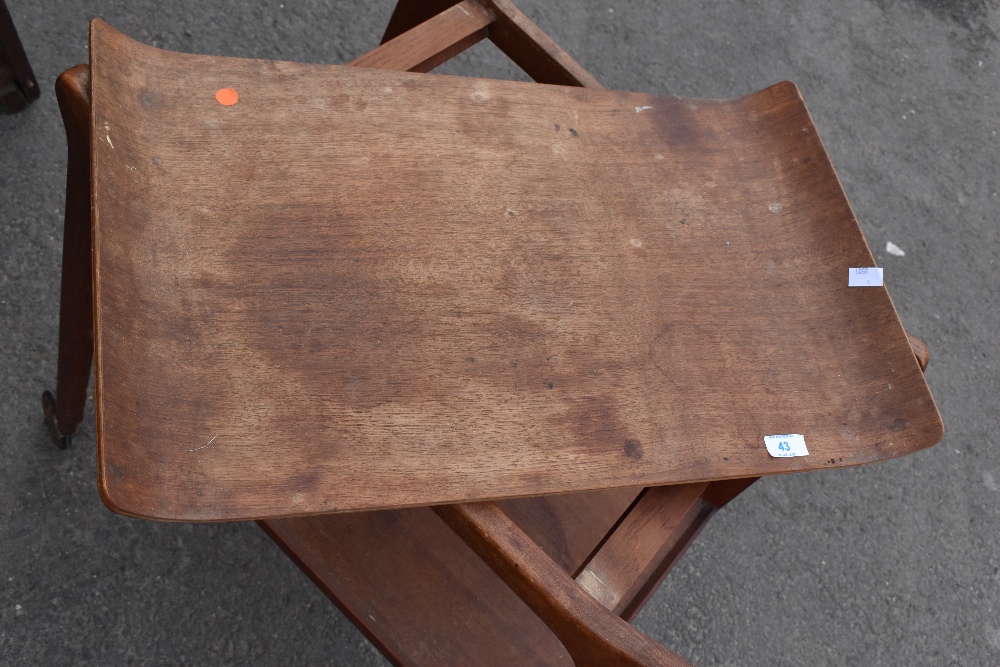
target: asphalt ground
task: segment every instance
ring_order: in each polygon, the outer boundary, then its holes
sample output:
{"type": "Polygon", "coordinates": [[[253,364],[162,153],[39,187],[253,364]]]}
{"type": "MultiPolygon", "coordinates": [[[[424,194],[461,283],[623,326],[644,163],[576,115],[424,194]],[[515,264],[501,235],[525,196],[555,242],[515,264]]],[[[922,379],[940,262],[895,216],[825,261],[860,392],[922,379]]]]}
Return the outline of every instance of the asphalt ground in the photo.
{"type": "MultiPolygon", "coordinates": [[[[928,342],[933,356],[927,375],[948,433],[939,446],[902,459],[860,468],[763,479],[717,515],[635,622],[639,628],[699,665],[1000,665],[1000,496],[998,336],[1000,313],[998,37],[1000,8],[995,0],[756,0],[705,2],[523,0],[521,8],[609,88],[708,98],[738,97],[785,79],[798,83],[868,239],[905,327],[928,342]],[[887,241],[905,250],[905,257],[886,253],[887,241]]],[[[254,524],[161,524],[120,517],[103,508],[96,491],[92,411],[72,449],[60,452],[47,440],[38,396],[55,382],[66,143],[52,87],[59,72],[87,59],[87,21],[97,16],[144,43],[186,52],[341,64],[377,45],[392,2],[203,2],[8,0],[44,96],[18,116],[0,116],[0,665],[234,664],[286,665],[382,665],[382,657],[254,524]]],[[[442,69],[447,73],[523,79],[492,46],[483,43],[442,69]]]]}

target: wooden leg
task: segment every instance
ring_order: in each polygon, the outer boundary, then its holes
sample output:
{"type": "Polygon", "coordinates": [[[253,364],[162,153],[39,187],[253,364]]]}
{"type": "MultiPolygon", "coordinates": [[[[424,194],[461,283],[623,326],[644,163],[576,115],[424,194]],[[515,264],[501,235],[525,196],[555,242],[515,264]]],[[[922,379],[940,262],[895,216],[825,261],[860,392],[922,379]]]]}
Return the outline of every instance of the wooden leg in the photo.
{"type": "Polygon", "coordinates": [[[43,407],[51,435],[58,446],[66,449],[82,421],[94,349],[92,295],[90,200],[90,127],[89,70],[88,65],[79,65],[62,74],[57,81],[56,92],[66,131],[68,148],[67,182],[61,289],[57,392],[46,391],[43,395],[43,407]]]}
{"type": "Polygon", "coordinates": [[[0,0],[0,107],[11,113],[21,110],[40,96],[38,86],[4,0],[0,0]]]}

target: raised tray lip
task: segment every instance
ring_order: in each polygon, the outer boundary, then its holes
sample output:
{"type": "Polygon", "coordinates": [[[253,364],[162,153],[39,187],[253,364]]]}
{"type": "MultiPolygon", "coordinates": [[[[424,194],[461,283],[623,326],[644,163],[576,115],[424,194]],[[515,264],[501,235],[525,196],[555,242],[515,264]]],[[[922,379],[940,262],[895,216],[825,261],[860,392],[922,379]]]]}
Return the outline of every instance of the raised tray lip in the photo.
{"type": "MultiPolygon", "coordinates": [[[[98,220],[97,197],[94,192],[92,204],[92,219],[94,244],[93,273],[94,277],[95,377],[96,437],[97,445],[99,490],[102,500],[108,508],[120,514],[159,521],[191,521],[206,522],[294,517],[328,513],[329,509],[300,512],[292,510],[267,513],[235,513],[222,516],[207,516],[199,512],[153,513],[145,509],[130,496],[115,493],[108,482],[108,463],[103,434],[103,380],[100,308],[100,270],[98,246],[98,220]]],[[[91,21],[91,69],[95,73],[95,61],[100,58],[99,40],[104,39],[122,40],[131,48],[166,54],[178,53],[144,44],[125,35],[100,19],[91,21]]],[[[754,93],[728,100],[705,100],[698,98],[677,98],[673,99],[711,103],[738,102],[777,93],[801,95],[794,83],[784,81],[754,93]]],[[[897,452],[878,461],[912,453],[937,444],[944,437],[944,429],[940,414],[928,389],[927,394],[937,430],[927,432],[926,441],[909,451],[897,452]]],[[[511,495],[450,499],[446,502],[459,502],[519,497],[537,494],[517,494],[511,495]]],[[[365,507],[365,510],[422,506],[423,502],[365,507]]],[[[733,475],[725,477],[693,478],[674,483],[693,483],[742,477],[733,475]]],[[[393,72],[396,77],[444,77],[448,75],[393,72]]],[[[221,56],[209,56],[224,61],[240,61],[279,62],[221,56]]],[[[318,65],[296,62],[292,64],[318,68],[343,69],[343,65],[318,65]]],[[[91,151],[92,178],[97,179],[97,151],[91,151]]],[[[530,87],[544,84],[517,82],[505,82],[505,84],[530,87]]],[[[786,470],[763,474],[785,474],[801,470],[786,470]]],[[[591,489],[613,488],[622,485],[610,485],[591,489]]],[[[97,76],[91,76],[92,91],[97,76]]],[[[551,491],[555,494],[576,491],[551,491]]],[[[92,122],[96,124],[96,114],[92,114],[92,122]]],[[[356,508],[335,511],[358,511],[356,508]]],[[[850,467],[846,464],[828,467],[850,467]]],[[[861,461],[850,466],[867,464],[861,461]]],[[[893,304],[893,314],[899,319],[893,304]]],[[[808,470],[822,469],[819,465],[808,470]]],[[[550,87],[563,89],[563,85],[550,87]]],[[[93,133],[95,143],[97,132],[93,133]]]]}

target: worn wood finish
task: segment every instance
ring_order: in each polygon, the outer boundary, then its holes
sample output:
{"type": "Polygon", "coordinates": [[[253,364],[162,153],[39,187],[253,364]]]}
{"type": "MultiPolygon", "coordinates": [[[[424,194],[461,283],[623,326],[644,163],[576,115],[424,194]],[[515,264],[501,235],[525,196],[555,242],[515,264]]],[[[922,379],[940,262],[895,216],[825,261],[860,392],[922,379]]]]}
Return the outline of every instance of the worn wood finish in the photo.
{"type": "Polygon", "coordinates": [[[795,87],[784,83],[738,101],[714,102],[595,90],[175,54],[143,47],[97,21],[93,28],[94,134],[100,473],[104,500],[120,511],[153,518],[211,521],[750,476],[865,463],[915,451],[940,439],[940,420],[885,289],[848,290],[841,269],[873,261],[795,87]],[[774,460],[764,452],[762,436],[782,432],[806,433],[811,457],[774,460]],[[216,88],[239,89],[240,104],[225,108],[213,102],[216,88]]]}
{"type": "Polygon", "coordinates": [[[4,0],[0,0],[0,107],[10,113],[18,112],[39,97],[40,91],[12,19],[4,0]]]}
{"type": "Polygon", "coordinates": [[[644,667],[690,665],[684,659],[649,638],[608,610],[584,590],[537,547],[495,503],[483,502],[434,507],[436,512],[535,613],[561,641],[577,667],[601,667],[613,665],[644,667]]]}
{"type": "Polygon", "coordinates": [[[89,66],[79,65],[61,74],[56,83],[56,93],[66,133],[68,153],[59,322],[58,371],[55,399],[47,391],[43,401],[50,432],[58,445],[66,447],[83,419],[94,348],[93,323],[90,194],[90,121],[89,66]]]}
{"type": "Polygon", "coordinates": [[[493,19],[479,4],[466,0],[447,9],[394,39],[352,61],[349,65],[357,67],[416,72],[427,72],[484,38],[493,19]]]}

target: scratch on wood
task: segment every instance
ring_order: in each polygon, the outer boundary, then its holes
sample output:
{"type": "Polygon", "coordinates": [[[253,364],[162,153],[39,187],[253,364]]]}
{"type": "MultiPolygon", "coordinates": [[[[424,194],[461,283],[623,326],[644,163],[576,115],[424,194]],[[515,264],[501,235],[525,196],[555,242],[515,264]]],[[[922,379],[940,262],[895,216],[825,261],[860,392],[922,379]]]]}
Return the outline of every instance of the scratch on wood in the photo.
{"type": "Polygon", "coordinates": [[[192,452],[199,451],[211,445],[218,436],[216,433],[206,444],[200,447],[194,448],[186,451],[192,452]]]}
{"type": "Polygon", "coordinates": [[[639,106],[635,107],[635,109],[636,113],[640,113],[645,110],[652,110],[655,108],[654,107],[646,105],[647,106],[639,106]]]}

